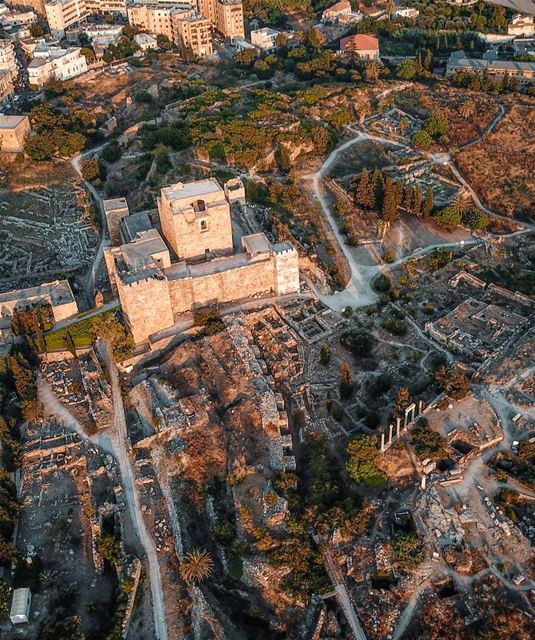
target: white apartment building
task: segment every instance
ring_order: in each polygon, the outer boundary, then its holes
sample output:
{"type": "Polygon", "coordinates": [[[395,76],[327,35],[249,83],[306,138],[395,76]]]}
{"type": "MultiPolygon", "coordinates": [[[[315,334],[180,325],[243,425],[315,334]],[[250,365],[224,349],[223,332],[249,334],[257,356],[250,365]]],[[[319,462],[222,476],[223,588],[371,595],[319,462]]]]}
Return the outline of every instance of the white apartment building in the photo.
{"type": "Polygon", "coordinates": [[[410,19],[416,19],[419,15],[419,10],[412,7],[400,7],[393,10],[392,17],[397,19],[398,17],[410,19]]]}
{"type": "Polygon", "coordinates": [[[35,50],[33,59],[28,66],[29,83],[38,87],[42,87],[50,78],[54,78],[58,80],[69,80],[87,71],[87,64],[85,56],[81,55],[81,48],[72,48],[64,49],[57,47],[50,47],[45,50],[35,50]]]}
{"type": "Polygon", "coordinates": [[[23,11],[8,10],[4,5],[0,14],[0,24],[2,28],[8,30],[31,25],[37,21],[37,14],[31,10],[23,11]]]}
{"type": "Polygon", "coordinates": [[[65,32],[67,28],[80,23],[89,15],[85,0],[53,0],[45,4],[46,18],[52,35],[57,38],[62,39],[65,37],[65,32]]]}
{"type": "Polygon", "coordinates": [[[15,55],[14,46],[12,41],[8,39],[0,39],[0,70],[7,70],[9,73],[12,81],[15,82],[18,77],[19,72],[17,62],[15,55]]]}
{"type": "Polygon", "coordinates": [[[273,50],[276,46],[276,39],[279,32],[275,30],[267,27],[255,30],[252,30],[250,34],[251,43],[259,49],[264,50],[273,50]]]}
{"type": "Polygon", "coordinates": [[[120,14],[126,17],[127,13],[127,4],[126,0],[85,0],[86,7],[90,15],[91,14],[120,14]]]}
{"type": "Polygon", "coordinates": [[[512,18],[508,26],[508,34],[516,36],[530,37],[535,35],[535,20],[533,16],[529,15],[515,14],[512,18]]]}

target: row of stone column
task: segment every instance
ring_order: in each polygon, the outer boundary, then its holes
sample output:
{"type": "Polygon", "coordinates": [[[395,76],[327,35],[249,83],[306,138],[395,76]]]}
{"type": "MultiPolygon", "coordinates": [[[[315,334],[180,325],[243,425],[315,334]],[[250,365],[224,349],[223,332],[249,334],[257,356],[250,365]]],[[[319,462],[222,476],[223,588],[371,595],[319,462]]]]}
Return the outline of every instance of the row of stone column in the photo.
{"type": "Polygon", "coordinates": [[[414,422],[415,418],[421,414],[424,408],[424,402],[420,399],[418,406],[414,403],[411,404],[405,409],[403,423],[403,428],[401,425],[401,417],[396,418],[396,434],[394,438],[394,424],[389,424],[388,441],[385,441],[385,430],[381,434],[381,452],[384,452],[407,431],[412,422],[414,422]]]}

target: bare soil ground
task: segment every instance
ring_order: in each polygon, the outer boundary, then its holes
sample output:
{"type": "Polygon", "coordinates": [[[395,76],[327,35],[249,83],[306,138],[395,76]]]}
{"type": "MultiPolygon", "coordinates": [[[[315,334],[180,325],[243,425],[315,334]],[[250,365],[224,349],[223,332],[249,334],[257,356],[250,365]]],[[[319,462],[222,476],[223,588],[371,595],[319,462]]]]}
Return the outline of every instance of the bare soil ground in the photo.
{"type": "Polygon", "coordinates": [[[512,211],[516,217],[534,217],[533,208],[535,201],[535,138],[532,133],[535,122],[534,108],[515,105],[499,124],[493,133],[479,143],[457,154],[456,161],[460,169],[488,206],[504,214],[512,211]]]}
{"type": "Polygon", "coordinates": [[[48,162],[34,162],[26,158],[23,162],[14,162],[4,161],[0,162],[0,169],[6,185],[11,191],[15,191],[40,188],[66,184],[70,182],[75,183],[79,183],[79,178],[73,169],[69,161],[65,160],[56,160],[48,162]]]}

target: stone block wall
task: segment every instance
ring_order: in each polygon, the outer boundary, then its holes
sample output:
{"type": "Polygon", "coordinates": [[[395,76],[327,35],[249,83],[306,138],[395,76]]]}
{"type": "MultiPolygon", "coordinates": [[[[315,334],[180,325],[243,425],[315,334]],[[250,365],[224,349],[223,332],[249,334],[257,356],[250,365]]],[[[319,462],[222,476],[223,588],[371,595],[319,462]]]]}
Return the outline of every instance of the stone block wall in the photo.
{"type": "Polygon", "coordinates": [[[119,281],[118,286],[119,297],[125,318],[136,344],[146,341],[149,336],[173,325],[174,317],[170,299],[168,282],[165,278],[159,279],[152,277],[148,277],[131,284],[125,284],[119,281]]]}
{"type": "Polygon", "coordinates": [[[167,202],[158,198],[158,206],[162,231],[167,241],[180,260],[189,260],[205,256],[207,251],[216,255],[224,255],[232,252],[233,248],[232,230],[230,214],[230,206],[226,200],[216,203],[206,203],[205,211],[195,211],[191,209],[174,214],[167,202]]]}
{"type": "Polygon", "coordinates": [[[277,295],[282,295],[299,292],[299,260],[298,253],[291,245],[287,250],[280,245],[276,245],[273,256],[275,279],[275,290],[277,295]]]}
{"type": "Polygon", "coordinates": [[[240,267],[202,276],[185,278],[169,281],[171,303],[174,313],[182,313],[193,309],[215,304],[221,304],[250,297],[256,294],[275,292],[275,280],[272,259],[254,261],[240,267]]]}
{"type": "Polygon", "coordinates": [[[129,214],[128,206],[122,209],[114,209],[105,211],[105,213],[110,239],[114,246],[118,246],[122,244],[122,240],[120,230],[120,221],[129,214]]]}
{"type": "Polygon", "coordinates": [[[118,289],[116,280],[115,265],[113,253],[111,248],[105,248],[103,253],[106,266],[109,278],[111,289],[114,296],[118,296],[118,289]]]}

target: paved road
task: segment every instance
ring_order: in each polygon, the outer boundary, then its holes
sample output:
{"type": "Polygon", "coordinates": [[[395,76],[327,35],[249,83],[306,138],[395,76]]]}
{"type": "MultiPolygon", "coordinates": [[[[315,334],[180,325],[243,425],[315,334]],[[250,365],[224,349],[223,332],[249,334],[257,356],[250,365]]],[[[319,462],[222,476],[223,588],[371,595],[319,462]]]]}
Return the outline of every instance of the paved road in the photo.
{"type": "Polygon", "coordinates": [[[127,440],[126,421],[117,368],[106,344],[101,351],[104,358],[107,363],[110,376],[114,413],[114,427],[110,439],[120,470],[123,488],[132,523],[146,554],[148,564],[152,599],[156,640],[167,640],[167,634],[165,608],[160,569],[155,544],[147,528],[142,515],[139,496],[127,449],[127,440]]]}
{"type": "Polygon", "coordinates": [[[75,156],[71,160],[71,164],[73,168],[82,178],[85,187],[93,196],[97,207],[101,222],[101,238],[98,249],[90,269],[85,285],[86,296],[90,304],[94,304],[94,287],[96,274],[102,261],[104,248],[109,245],[109,240],[107,234],[107,225],[103,209],[102,198],[95,188],[90,182],[83,180],[81,169],[81,161],[87,157],[97,154],[105,145],[100,145],[75,156]]]}

